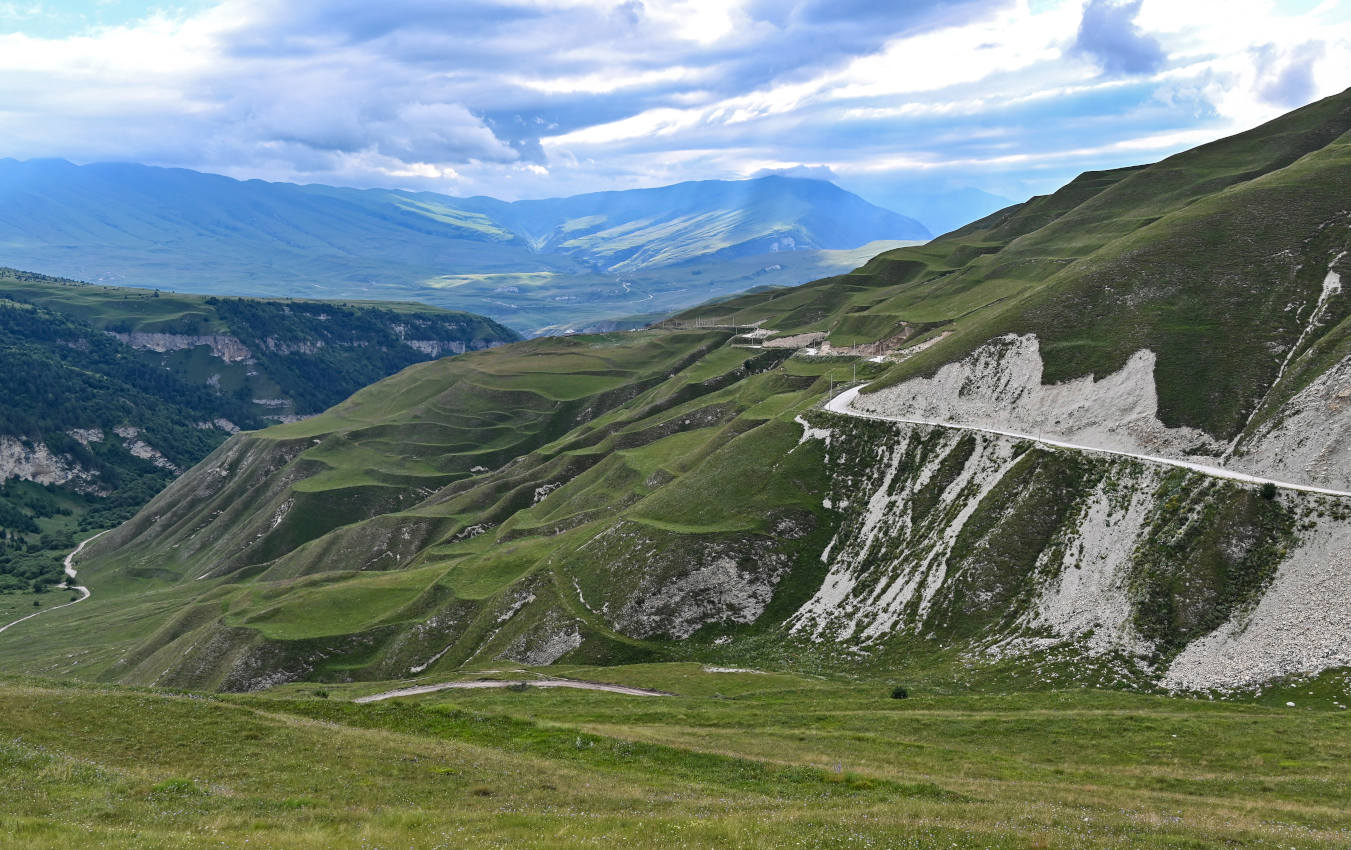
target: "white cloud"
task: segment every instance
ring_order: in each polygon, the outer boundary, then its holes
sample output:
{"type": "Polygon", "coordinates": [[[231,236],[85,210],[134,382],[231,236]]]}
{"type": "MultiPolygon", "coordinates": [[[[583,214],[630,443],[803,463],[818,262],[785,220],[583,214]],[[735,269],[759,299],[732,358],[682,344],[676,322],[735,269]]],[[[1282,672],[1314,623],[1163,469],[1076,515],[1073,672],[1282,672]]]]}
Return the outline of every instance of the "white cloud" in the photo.
{"type": "Polygon", "coordinates": [[[0,34],[0,156],[65,156],[78,160],[129,159],[276,179],[402,185],[509,196],[550,194],[749,174],[810,164],[844,175],[952,172],[1002,191],[1043,191],[1076,170],[1160,155],[1267,120],[1300,100],[1327,95],[1351,84],[1351,9],[1342,1],[1290,13],[1270,0],[1144,0],[1129,7],[1133,37],[1160,48],[1158,67],[1135,76],[1105,73],[1102,55],[1073,50],[1084,29],[1086,0],[963,0],[955,4],[830,4],[785,0],[472,0],[449,7],[435,0],[294,0],[225,0],[199,15],[155,15],[133,25],[100,28],[63,38],[0,34]]]}

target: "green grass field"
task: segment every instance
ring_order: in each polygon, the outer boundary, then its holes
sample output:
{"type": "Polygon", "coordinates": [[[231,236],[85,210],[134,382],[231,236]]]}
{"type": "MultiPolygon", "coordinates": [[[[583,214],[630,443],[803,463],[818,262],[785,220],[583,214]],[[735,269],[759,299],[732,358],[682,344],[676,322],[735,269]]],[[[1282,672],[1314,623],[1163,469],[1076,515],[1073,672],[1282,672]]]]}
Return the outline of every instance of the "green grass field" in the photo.
{"type": "MultiPolygon", "coordinates": [[[[548,670],[551,674],[659,688],[675,696],[643,697],[567,689],[461,690],[358,706],[345,698],[384,686],[291,686],[262,695],[217,696],[10,679],[0,684],[0,832],[16,847],[458,848],[463,847],[917,847],[1074,848],[1345,847],[1351,832],[1351,782],[1343,766],[1351,755],[1351,715],[1335,710],[1268,704],[1233,704],[1086,690],[1007,695],[889,697],[894,683],[763,673],[709,672],[693,663],[548,670]]],[[[522,671],[492,675],[529,680],[535,674],[522,671]]]]}

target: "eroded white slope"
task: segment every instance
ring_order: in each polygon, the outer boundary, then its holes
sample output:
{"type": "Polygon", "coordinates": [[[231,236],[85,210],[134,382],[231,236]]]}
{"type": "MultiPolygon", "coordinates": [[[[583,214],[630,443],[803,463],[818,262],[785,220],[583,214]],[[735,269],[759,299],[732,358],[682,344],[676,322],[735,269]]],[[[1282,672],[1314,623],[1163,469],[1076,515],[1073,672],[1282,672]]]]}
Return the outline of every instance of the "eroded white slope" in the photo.
{"type": "Polygon", "coordinates": [[[963,360],[942,366],[932,378],[918,378],[852,399],[853,410],[894,418],[923,420],[1042,436],[1104,449],[1145,454],[1179,456],[1186,452],[1220,455],[1225,447],[1200,430],[1185,427],[1169,428],[1158,419],[1158,397],[1154,378],[1155,354],[1148,350],[1136,351],[1121,370],[1095,381],[1091,375],[1054,385],[1042,384],[1043,361],[1037,336],[1009,334],[985,344],[963,360]]]}
{"type": "MultiPolygon", "coordinates": [[[[855,501],[836,504],[850,515],[823,557],[831,566],[819,590],[791,619],[790,631],[801,636],[864,646],[902,634],[920,635],[932,628],[936,602],[950,578],[954,545],[969,519],[1020,459],[1017,439],[982,432],[967,436],[975,444],[958,472],[945,482],[938,478],[964,435],[958,430],[897,423],[900,442],[880,453],[868,484],[855,501]],[[912,504],[929,487],[942,488],[924,515],[915,518],[912,504]]],[[[1151,649],[1131,627],[1130,561],[1151,517],[1162,470],[1121,459],[1068,514],[1061,533],[1046,546],[1034,572],[1043,577],[1031,604],[996,649],[998,654],[1015,654],[1066,641],[1081,641],[1091,653],[1145,655],[1151,649]]],[[[825,438],[822,429],[811,429],[809,438],[825,438]]]]}
{"type": "Polygon", "coordinates": [[[1213,632],[1188,645],[1167,669],[1161,684],[1176,689],[1243,688],[1285,675],[1315,673],[1330,668],[1351,665],[1351,528],[1344,522],[1322,522],[1303,536],[1300,544],[1281,565],[1274,582],[1253,610],[1236,615],[1213,632]]]}
{"type": "MultiPolygon", "coordinates": [[[[880,477],[853,503],[843,500],[834,506],[851,512],[856,520],[845,525],[823,556],[831,565],[820,589],[792,616],[791,632],[811,636],[814,640],[875,641],[901,630],[918,630],[944,580],[948,553],[959,532],[986,494],[999,482],[1014,460],[1011,441],[982,437],[953,480],[943,485],[928,516],[915,523],[909,505],[931,483],[947,455],[955,449],[960,434],[942,434],[918,468],[905,463],[904,442],[887,450],[878,460],[880,477]]],[[[824,438],[824,431],[808,431],[811,437],[824,438]]]]}
{"type": "MultiPolygon", "coordinates": [[[[1351,361],[1338,365],[1294,399],[1278,422],[1254,440],[1242,472],[1169,455],[1203,442],[1218,454],[1218,445],[1199,431],[1167,428],[1158,420],[1152,354],[1142,350],[1115,375],[1042,387],[1040,354],[1035,338],[1007,336],[944,368],[931,379],[916,379],[869,396],[849,389],[826,405],[830,412],[890,422],[903,439],[879,448],[867,474],[844,484],[845,521],[823,557],[830,565],[826,581],[790,621],[793,633],[861,648],[898,635],[923,636],[942,626],[944,613],[933,608],[953,578],[953,545],[972,513],[1016,462],[1018,449],[1038,440],[1045,449],[1083,451],[1105,472],[1087,495],[1080,496],[1031,571],[1031,598],[1011,627],[1007,621],[981,639],[996,656],[1031,653],[1069,642],[1092,655],[1133,655],[1166,686],[1182,689],[1245,688],[1276,677],[1351,664],[1351,526],[1345,518],[1351,484],[1345,477],[1351,457],[1351,361]],[[1151,667],[1152,646],[1133,627],[1141,602],[1133,585],[1146,541],[1168,545],[1167,516],[1160,513],[1160,492],[1171,467],[1202,474],[1188,488],[1220,486],[1218,479],[1246,485],[1277,484],[1286,507],[1302,520],[1269,588],[1208,634],[1198,636],[1165,668],[1151,667]],[[911,507],[961,438],[975,441],[975,449],[940,495],[928,518],[914,519],[911,507]],[[913,451],[917,437],[927,440],[923,452],[913,451]]],[[[825,439],[828,453],[847,449],[847,438],[801,418],[804,440],[825,439]]]]}
{"type": "Polygon", "coordinates": [[[1043,554],[1051,556],[1060,553],[1057,563],[1046,563],[1053,559],[1045,556],[1038,570],[1055,577],[1045,583],[1023,624],[1032,631],[1045,631],[1058,638],[1081,640],[1090,651],[1105,654],[1120,650],[1135,655],[1144,655],[1151,649],[1133,628],[1130,596],[1131,562],[1138,541],[1144,536],[1156,502],[1155,495],[1162,473],[1156,468],[1122,465],[1118,478],[1102,480],[1082,506],[1070,532],[1062,537],[1063,549],[1051,546],[1043,554]]]}
{"type": "Polygon", "coordinates": [[[1321,375],[1283,405],[1277,414],[1256,428],[1226,465],[1254,474],[1270,477],[1293,478],[1332,488],[1351,489],[1351,356],[1321,375]]]}

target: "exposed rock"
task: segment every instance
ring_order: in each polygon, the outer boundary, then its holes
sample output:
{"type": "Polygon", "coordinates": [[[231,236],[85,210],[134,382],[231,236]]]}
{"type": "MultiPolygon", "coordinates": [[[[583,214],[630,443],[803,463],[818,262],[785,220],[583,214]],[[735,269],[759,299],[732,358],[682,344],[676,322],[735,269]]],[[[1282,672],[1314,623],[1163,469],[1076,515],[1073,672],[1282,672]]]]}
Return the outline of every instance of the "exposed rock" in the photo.
{"type": "Polygon", "coordinates": [[[1240,445],[1240,449],[1226,465],[1253,474],[1340,489],[1351,489],[1351,357],[1347,357],[1319,376],[1282,406],[1276,414],[1260,425],[1240,445]]]}
{"type": "Polygon", "coordinates": [[[229,434],[235,434],[239,432],[240,428],[228,419],[222,418],[218,418],[213,421],[195,423],[194,427],[203,430],[219,429],[229,434]]]}
{"type": "Polygon", "coordinates": [[[166,458],[163,454],[140,438],[140,430],[132,426],[122,425],[114,428],[114,433],[121,438],[127,451],[135,457],[149,461],[159,468],[170,470],[176,473],[181,471],[178,467],[166,458]]]}
{"type": "Polygon", "coordinates": [[[827,431],[802,418],[807,439],[828,439],[827,464],[837,475],[826,505],[842,512],[840,528],[821,558],[830,568],[818,591],[788,621],[793,635],[850,651],[870,652],[895,638],[915,639],[960,633],[988,657],[1058,658],[1057,663],[1104,664],[1124,681],[1140,674],[1171,689],[1246,689],[1277,677],[1351,665],[1351,500],[1285,490],[1279,494],[1275,516],[1303,517],[1292,538],[1278,537],[1266,556],[1253,524],[1206,525],[1236,506],[1236,517],[1247,516],[1245,504],[1265,504],[1247,486],[1194,473],[1180,482],[1169,468],[1117,456],[1032,449],[1027,442],[992,434],[901,423],[842,423],[827,431]],[[1192,556],[1174,548],[1182,531],[1196,539],[1211,535],[1214,557],[1235,566],[1266,557],[1275,579],[1256,578],[1249,585],[1212,585],[1205,555],[1198,572],[1185,572],[1192,556]],[[1076,471],[1071,487],[1043,481],[1045,493],[1037,497],[1034,456],[1076,471]],[[1009,521],[1018,508],[1039,498],[1055,527],[1044,535],[1023,520],[1009,521]],[[1204,630],[1158,633],[1156,605],[1173,606],[1170,623],[1206,622],[1204,630]],[[990,572],[1011,547],[1022,551],[1005,588],[991,583],[990,572]],[[1144,592],[1153,569],[1178,588],[1162,602],[1144,592]],[[1230,598],[1223,623],[1213,617],[1223,588],[1230,598]],[[1002,534],[1004,554],[985,544],[1002,534]]]}
{"type": "Polygon", "coordinates": [[[213,355],[228,363],[243,362],[251,359],[252,353],[237,337],[225,335],[194,335],[142,332],[127,333],[108,332],[113,336],[133,348],[164,353],[173,351],[188,350],[201,346],[209,347],[213,355]]]}
{"type": "Polygon", "coordinates": [[[707,623],[716,622],[749,624],[755,621],[770,601],[775,585],[787,568],[786,558],[772,556],[769,562],[743,566],[732,556],[715,554],[704,550],[697,567],[663,586],[644,586],[645,593],[624,607],[617,618],[617,626],[626,633],[640,637],[662,634],[685,639],[707,623]]]}
{"type": "Polygon", "coordinates": [[[778,550],[778,541],[767,537],[740,535],[705,535],[681,538],[675,544],[662,532],[631,522],[621,522],[586,543],[587,557],[608,565],[603,585],[587,589],[583,599],[605,598],[600,611],[609,613],[616,630],[636,638],[660,635],[684,639],[709,623],[748,624],[756,621],[769,603],[778,584],[790,567],[789,557],[778,550]]]}
{"type": "Polygon", "coordinates": [[[517,637],[499,657],[532,666],[541,666],[551,664],[581,645],[582,639],[577,622],[555,611],[545,617],[537,626],[517,637]]]}
{"type": "Polygon", "coordinates": [[[1042,385],[1043,363],[1036,335],[1008,335],[986,344],[961,361],[942,366],[932,378],[917,378],[868,394],[860,394],[853,406],[863,411],[926,421],[1016,431],[1115,450],[1172,456],[1195,455],[1198,448],[1219,457],[1225,446],[1196,428],[1168,428],[1157,418],[1158,399],[1154,375],[1155,354],[1147,349],[1136,352],[1121,370],[1095,381],[1090,375],[1055,385],[1042,385]]]}
{"type": "Polygon", "coordinates": [[[325,347],[326,343],[322,340],[286,341],[273,337],[268,337],[263,340],[263,345],[270,352],[283,355],[296,353],[313,354],[325,347]]]}
{"type": "Polygon", "coordinates": [[[449,354],[463,354],[466,350],[466,344],[462,341],[420,340],[404,340],[404,344],[415,350],[434,358],[445,356],[449,354]]]}
{"type": "Polygon", "coordinates": [[[95,474],[81,467],[71,459],[56,455],[41,441],[20,439],[6,435],[0,435],[0,481],[16,478],[46,485],[67,485],[80,492],[91,493],[99,492],[95,474]]]}
{"type": "Polygon", "coordinates": [[[85,429],[77,428],[73,428],[67,431],[67,434],[82,444],[87,446],[92,443],[100,443],[105,439],[105,435],[102,429],[98,428],[85,429]]]}
{"type": "Polygon", "coordinates": [[[1255,608],[1240,613],[1214,631],[1189,644],[1167,669],[1161,684],[1174,689],[1247,688],[1280,676],[1316,673],[1329,668],[1351,666],[1351,528],[1344,522],[1320,523],[1284,561],[1274,581],[1255,608]]]}

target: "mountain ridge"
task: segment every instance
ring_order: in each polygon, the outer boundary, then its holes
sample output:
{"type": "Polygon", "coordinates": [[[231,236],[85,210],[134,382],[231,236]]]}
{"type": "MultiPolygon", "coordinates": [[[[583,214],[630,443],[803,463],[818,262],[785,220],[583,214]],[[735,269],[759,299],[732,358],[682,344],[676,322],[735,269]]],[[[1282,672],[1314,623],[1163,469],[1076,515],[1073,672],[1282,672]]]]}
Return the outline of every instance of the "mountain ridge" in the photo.
{"type": "Polygon", "coordinates": [[[927,239],[923,226],[820,181],[773,177],[749,181],[704,181],[654,188],[515,202],[386,189],[362,189],[253,180],[123,163],[72,164],[63,160],[0,160],[0,262],[105,283],[127,282],[209,294],[414,300],[487,314],[528,333],[551,332],[636,313],[659,314],[765,282],[794,283],[856,265],[863,257],[834,255],[880,240],[927,239]]]}
{"type": "Polygon", "coordinates": [[[448,673],[496,658],[531,664],[691,660],[725,666],[921,675],[956,688],[1053,683],[1230,694],[1298,676],[1332,683],[1350,660],[1351,500],[1205,475],[1204,471],[1067,448],[1101,439],[1266,478],[1347,490],[1351,303],[1341,286],[1350,247],[1351,91],[1157,165],[1085,174],[1065,187],[925,244],[883,253],[855,271],[792,288],[771,288],[704,305],[644,331],[541,339],[407,369],[310,420],[235,437],[86,553],[92,600],[44,619],[51,647],[28,657],[0,645],[0,665],[41,665],[84,622],[131,622],[122,641],[77,663],[79,676],[241,691],[297,680],[379,680],[448,673]],[[1034,426],[1049,442],[933,425],[868,420],[819,409],[830,390],[850,380],[867,385],[856,404],[881,412],[936,409],[939,422],[1034,426]],[[1282,423],[1320,422],[1297,446],[1282,423]]]}

